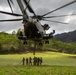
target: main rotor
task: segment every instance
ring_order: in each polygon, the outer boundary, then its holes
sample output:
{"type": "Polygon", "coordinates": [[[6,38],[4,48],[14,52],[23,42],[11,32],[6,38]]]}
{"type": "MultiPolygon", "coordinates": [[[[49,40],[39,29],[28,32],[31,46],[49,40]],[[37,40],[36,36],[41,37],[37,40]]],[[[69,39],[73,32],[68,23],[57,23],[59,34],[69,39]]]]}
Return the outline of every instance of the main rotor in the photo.
{"type": "MultiPolygon", "coordinates": [[[[44,21],[48,21],[58,23],[65,24],[69,24],[67,23],[58,21],[48,20],[48,19],[52,18],[65,17],[70,15],[64,15],[50,16],[46,16],[57,11],[71,5],[75,3],[76,3],[76,0],[74,0],[61,6],[57,8],[42,15],[36,15],[35,11],[33,10],[30,4],[30,0],[23,0],[23,2],[26,6],[26,8],[24,7],[21,0],[16,0],[19,6],[20,5],[22,6],[18,8],[22,9],[21,10],[22,14],[14,13],[12,8],[12,4],[13,6],[14,4],[12,0],[7,0],[8,3],[11,10],[11,14],[10,12],[0,11],[0,13],[8,15],[10,15],[18,17],[19,15],[19,17],[22,16],[23,18],[14,19],[0,20],[0,22],[5,22],[9,21],[7,22],[14,21],[19,21],[23,20],[23,21],[27,19],[25,18],[29,17],[25,15],[27,14],[26,11],[28,8],[29,12],[33,14],[34,15],[30,17],[33,19],[36,19],[40,21],[40,20],[44,21]]],[[[69,16],[73,16],[76,15],[76,14],[72,14],[69,16]]]]}

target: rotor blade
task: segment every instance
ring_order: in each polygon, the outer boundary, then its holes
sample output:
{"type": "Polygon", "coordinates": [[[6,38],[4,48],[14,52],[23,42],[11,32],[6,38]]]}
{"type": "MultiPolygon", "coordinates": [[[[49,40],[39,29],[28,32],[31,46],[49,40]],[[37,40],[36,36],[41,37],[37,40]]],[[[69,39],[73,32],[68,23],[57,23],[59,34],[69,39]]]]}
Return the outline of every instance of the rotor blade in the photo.
{"type": "Polygon", "coordinates": [[[20,14],[13,13],[2,11],[0,11],[0,13],[6,14],[14,16],[23,16],[20,14]]]}
{"type": "Polygon", "coordinates": [[[45,18],[53,18],[62,17],[71,16],[75,16],[76,14],[73,14],[69,15],[64,15],[52,16],[42,17],[45,18]]]}
{"type": "MultiPolygon", "coordinates": [[[[25,10],[27,9],[29,4],[30,0],[27,2],[27,4],[25,10]]],[[[30,11],[29,8],[28,10],[30,11]]],[[[25,2],[25,4],[26,4],[26,3],[25,2]]]]}
{"type": "Polygon", "coordinates": [[[14,5],[13,1],[11,0],[9,1],[14,5]]]}
{"type": "Polygon", "coordinates": [[[68,3],[62,6],[51,11],[41,16],[45,16],[58,10],[70,5],[76,2],[76,0],[73,1],[68,3]]]}
{"type": "Polygon", "coordinates": [[[69,24],[67,23],[62,22],[58,21],[55,21],[51,20],[41,19],[44,21],[48,21],[58,23],[65,24],[69,24]]]}
{"type": "Polygon", "coordinates": [[[9,0],[7,0],[7,1],[12,12],[13,14],[13,10],[9,0]]]}
{"type": "Polygon", "coordinates": [[[35,13],[31,6],[30,6],[29,2],[30,0],[27,2],[27,0],[24,0],[24,2],[26,5],[26,6],[30,12],[34,14],[35,16],[35,13]]]}
{"type": "Polygon", "coordinates": [[[0,20],[0,22],[4,22],[13,21],[20,21],[24,19],[9,19],[7,20],[0,20]]]}

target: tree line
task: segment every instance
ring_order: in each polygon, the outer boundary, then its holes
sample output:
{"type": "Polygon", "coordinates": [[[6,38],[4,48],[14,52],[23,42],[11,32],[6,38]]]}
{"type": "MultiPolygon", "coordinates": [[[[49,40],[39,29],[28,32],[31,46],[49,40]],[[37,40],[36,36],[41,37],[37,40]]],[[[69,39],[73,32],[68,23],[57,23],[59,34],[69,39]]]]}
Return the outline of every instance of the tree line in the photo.
{"type": "MultiPolygon", "coordinates": [[[[34,49],[34,45],[33,47],[34,43],[34,42],[31,41],[30,43],[30,40],[28,40],[29,44],[27,45],[26,43],[24,46],[23,42],[24,41],[22,41],[17,38],[19,31],[19,29],[17,33],[16,34],[14,30],[12,33],[13,34],[9,34],[4,32],[0,32],[0,54],[4,54],[15,53],[24,53],[25,51],[25,53],[30,51],[31,53],[34,49]]],[[[54,38],[49,40],[49,44],[45,44],[45,42],[42,47],[38,45],[37,44],[36,51],[49,51],[47,50],[51,51],[62,52],[67,53],[76,54],[76,43],[70,42],[72,43],[67,43],[59,41],[58,41],[54,38]]]]}

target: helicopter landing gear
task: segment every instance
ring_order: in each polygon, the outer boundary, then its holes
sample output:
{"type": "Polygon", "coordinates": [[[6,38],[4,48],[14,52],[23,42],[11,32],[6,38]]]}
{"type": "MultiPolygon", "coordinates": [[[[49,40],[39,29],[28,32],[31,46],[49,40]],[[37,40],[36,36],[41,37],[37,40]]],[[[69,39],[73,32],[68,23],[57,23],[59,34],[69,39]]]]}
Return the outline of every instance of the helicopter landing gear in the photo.
{"type": "Polygon", "coordinates": [[[45,44],[49,44],[49,43],[48,39],[46,42],[45,40],[45,44]]]}
{"type": "Polygon", "coordinates": [[[28,44],[26,40],[25,42],[24,40],[23,45],[27,45],[28,44]]]}
{"type": "Polygon", "coordinates": [[[39,43],[39,46],[43,46],[43,44],[41,43],[39,43]]]}

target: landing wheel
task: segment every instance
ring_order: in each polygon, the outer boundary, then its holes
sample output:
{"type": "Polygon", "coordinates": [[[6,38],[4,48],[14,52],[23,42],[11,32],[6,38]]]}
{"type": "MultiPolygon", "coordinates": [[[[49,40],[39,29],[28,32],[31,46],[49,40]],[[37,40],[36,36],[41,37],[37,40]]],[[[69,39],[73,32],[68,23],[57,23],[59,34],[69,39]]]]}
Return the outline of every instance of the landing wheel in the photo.
{"type": "Polygon", "coordinates": [[[45,41],[45,44],[49,44],[49,41],[45,41]]]}
{"type": "Polygon", "coordinates": [[[24,40],[23,45],[27,45],[28,44],[26,40],[25,42],[24,40]]]}
{"type": "Polygon", "coordinates": [[[43,46],[43,44],[41,43],[39,43],[39,46],[43,46]]]}

